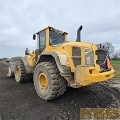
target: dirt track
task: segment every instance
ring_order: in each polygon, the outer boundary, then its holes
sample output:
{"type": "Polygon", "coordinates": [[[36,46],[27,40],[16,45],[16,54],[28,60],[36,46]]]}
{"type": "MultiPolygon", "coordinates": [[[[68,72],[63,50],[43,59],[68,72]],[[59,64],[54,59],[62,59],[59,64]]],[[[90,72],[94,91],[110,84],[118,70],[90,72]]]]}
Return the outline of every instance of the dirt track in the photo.
{"type": "Polygon", "coordinates": [[[60,96],[60,97],[48,102],[43,100],[39,98],[34,89],[33,82],[33,81],[22,84],[15,82],[14,78],[8,78],[6,77],[7,71],[7,65],[1,64],[0,62],[0,116],[1,116],[3,120],[54,120],[79,120],[80,118],[80,108],[93,107],[91,108],[102,107],[102,108],[109,107],[120,107],[120,89],[113,88],[112,83],[110,84],[110,88],[108,85],[104,84],[98,84],[87,87],[79,90],[77,89],[68,88],[64,95],[60,96]]]}

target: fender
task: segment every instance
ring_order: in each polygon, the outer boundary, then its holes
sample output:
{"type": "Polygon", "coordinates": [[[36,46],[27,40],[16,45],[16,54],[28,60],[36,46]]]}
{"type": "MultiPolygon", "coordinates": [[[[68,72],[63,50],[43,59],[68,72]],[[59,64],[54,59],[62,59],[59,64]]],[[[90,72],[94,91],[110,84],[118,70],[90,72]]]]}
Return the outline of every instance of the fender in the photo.
{"type": "Polygon", "coordinates": [[[51,57],[53,57],[55,60],[57,66],[61,74],[70,74],[71,72],[70,68],[66,66],[62,65],[61,64],[57,53],[53,52],[42,52],[36,64],[40,63],[42,60],[42,59],[48,57],[46,58],[51,57]]]}

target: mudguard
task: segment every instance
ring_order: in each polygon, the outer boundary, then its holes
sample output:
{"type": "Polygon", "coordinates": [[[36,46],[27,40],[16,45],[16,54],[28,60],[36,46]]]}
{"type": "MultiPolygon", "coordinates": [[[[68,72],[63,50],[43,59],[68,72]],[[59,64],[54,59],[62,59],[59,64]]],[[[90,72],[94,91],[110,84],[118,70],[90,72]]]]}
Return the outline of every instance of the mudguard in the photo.
{"type": "Polygon", "coordinates": [[[50,56],[54,58],[54,59],[61,74],[67,74],[71,73],[71,71],[69,67],[62,65],[61,64],[58,56],[57,53],[53,52],[42,52],[42,54],[41,54],[39,59],[38,60],[36,64],[39,64],[37,63],[41,62],[42,58],[45,57],[50,57],[50,56]]]}

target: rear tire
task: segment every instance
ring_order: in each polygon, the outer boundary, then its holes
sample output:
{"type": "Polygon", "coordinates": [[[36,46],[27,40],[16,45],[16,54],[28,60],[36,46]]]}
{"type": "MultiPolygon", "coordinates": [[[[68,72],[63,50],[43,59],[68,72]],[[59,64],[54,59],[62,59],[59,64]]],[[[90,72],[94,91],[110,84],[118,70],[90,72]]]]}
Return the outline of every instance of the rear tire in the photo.
{"type": "Polygon", "coordinates": [[[32,74],[26,74],[24,64],[22,61],[23,60],[18,60],[16,63],[15,71],[14,75],[15,73],[15,80],[20,83],[30,81],[32,78],[32,74]]]}
{"type": "Polygon", "coordinates": [[[53,62],[43,62],[38,64],[35,69],[34,74],[34,85],[37,93],[42,99],[46,100],[50,100],[59,96],[63,94],[66,90],[67,86],[67,82],[60,74],[57,67],[55,62],[51,61],[53,62]]]}

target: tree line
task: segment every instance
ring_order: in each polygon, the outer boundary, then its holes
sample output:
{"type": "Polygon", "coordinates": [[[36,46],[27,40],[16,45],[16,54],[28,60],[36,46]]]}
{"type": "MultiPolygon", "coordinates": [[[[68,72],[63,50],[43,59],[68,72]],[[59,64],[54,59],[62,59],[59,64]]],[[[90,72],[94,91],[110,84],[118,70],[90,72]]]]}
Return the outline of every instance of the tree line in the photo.
{"type": "Polygon", "coordinates": [[[102,43],[105,49],[108,50],[110,58],[115,60],[119,60],[120,58],[120,50],[116,51],[115,52],[115,47],[111,44],[113,43],[107,42],[103,43],[102,43]]]}

